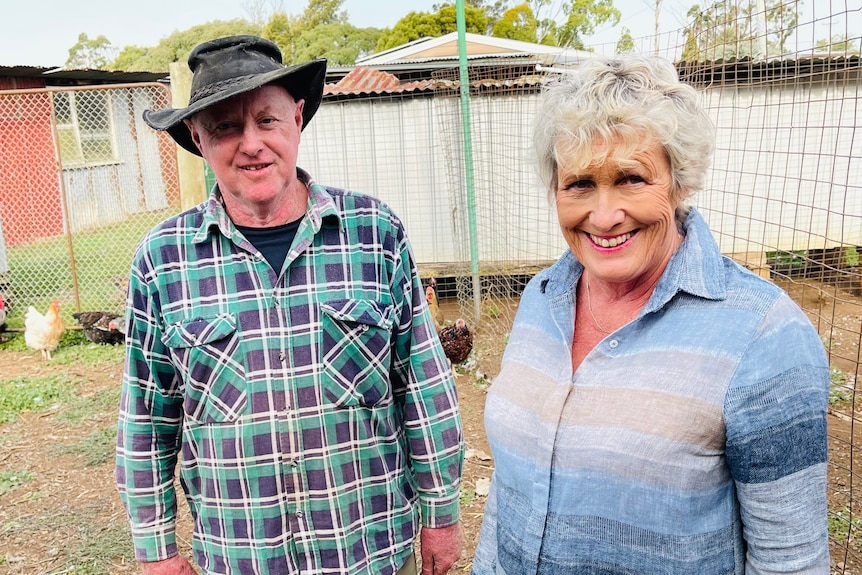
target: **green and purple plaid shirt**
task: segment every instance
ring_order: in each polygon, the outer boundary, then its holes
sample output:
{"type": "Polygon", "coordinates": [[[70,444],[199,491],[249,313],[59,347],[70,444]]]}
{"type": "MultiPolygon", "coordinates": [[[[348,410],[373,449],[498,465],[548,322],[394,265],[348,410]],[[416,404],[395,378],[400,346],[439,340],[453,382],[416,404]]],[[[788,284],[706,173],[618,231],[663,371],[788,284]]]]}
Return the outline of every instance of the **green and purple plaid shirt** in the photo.
{"type": "Polygon", "coordinates": [[[386,205],[368,196],[319,186],[299,170],[310,191],[307,214],[300,225],[280,275],[232,225],[216,193],[205,203],[161,224],[145,237],[135,255],[129,285],[130,322],[119,424],[116,473],[120,493],[129,514],[137,560],[154,561],[174,556],[177,495],[174,486],[175,467],[180,464],[180,479],[195,521],[193,546],[196,560],[207,573],[247,574],[392,574],[410,554],[419,524],[442,528],[458,521],[463,439],[454,381],[433,327],[404,227],[386,205]]]}

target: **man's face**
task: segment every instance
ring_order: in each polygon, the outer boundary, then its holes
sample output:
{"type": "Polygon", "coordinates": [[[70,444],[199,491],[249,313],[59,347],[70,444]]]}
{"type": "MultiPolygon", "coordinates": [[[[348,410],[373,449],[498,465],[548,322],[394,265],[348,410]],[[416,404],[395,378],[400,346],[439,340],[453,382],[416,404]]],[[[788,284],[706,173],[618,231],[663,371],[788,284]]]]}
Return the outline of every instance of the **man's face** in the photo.
{"type": "Polygon", "coordinates": [[[285,88],[275,85],[267,85],[260,88],[216,104],[197,114],[187,123],[194,141],[215,174],[220,189],[228,205],[234,203],[254,211],[254,206],[274,205],[291,193],[297,183],[296,162],[303,120],[302,115],[304,100],[296,102],[285,88]]]}

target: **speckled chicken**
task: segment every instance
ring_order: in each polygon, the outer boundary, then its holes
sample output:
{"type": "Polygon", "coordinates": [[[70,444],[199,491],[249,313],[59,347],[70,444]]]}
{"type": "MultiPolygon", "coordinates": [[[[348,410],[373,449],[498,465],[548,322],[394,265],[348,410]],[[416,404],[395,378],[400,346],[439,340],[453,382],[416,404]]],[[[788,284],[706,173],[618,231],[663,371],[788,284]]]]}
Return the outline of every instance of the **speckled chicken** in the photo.
{"type": "Polygon", "coordinates": [[[458,318],[454,324],[441,327],[438,331],[438,335],[442,345],[445,355],[453,365],[461,364],[467,359],[471,352],[473,347],[473,335],[466,323],[463,319],[458,318]]]}
{"type": "Polygon", "coordinates": [[[90,311],[86,312],[73,313],[72,316],[81,326],[88,340],[95,343],[115,345],[123,343],[125,338],[124,332],[118,329],[111,327],[110,323],[120,317],[119,314],[103,311],[90,311]]]}

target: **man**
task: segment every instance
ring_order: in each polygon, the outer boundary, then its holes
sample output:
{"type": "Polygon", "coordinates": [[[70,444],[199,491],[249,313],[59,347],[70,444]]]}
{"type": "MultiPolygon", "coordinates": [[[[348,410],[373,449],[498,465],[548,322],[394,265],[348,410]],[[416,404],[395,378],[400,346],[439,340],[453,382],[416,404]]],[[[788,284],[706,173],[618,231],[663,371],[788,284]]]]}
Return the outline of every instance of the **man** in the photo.
{"type": "Polygon", "coordinates": [[[236,36],[204,43],[191,52],[192,90],[188,108],[144,112],[144,120],[156,130],[167,130],[180,146],[207,159],[218,182],[207,202],[160,224],[144,238],[134,258],[129,282],[128,342],[119,425],[116,474],[120,493],[130,516],[136,556],[146,574],[192,574],[191,564],[176,553],[174,470],[180,459],[180,480],[194,519],[193,555],[205,573],[247,574],[373,574],[416,573],[412,547],[421,523],[422,574],[444,574],[461,554],[458,499],[464,442],[453,379],[434,330],[402,224],[386,205],[368,196],[318,185],[295,164],[301,134],[322,101],[325,60],[284,67],[277,46],[256,36],[236,36]]]}

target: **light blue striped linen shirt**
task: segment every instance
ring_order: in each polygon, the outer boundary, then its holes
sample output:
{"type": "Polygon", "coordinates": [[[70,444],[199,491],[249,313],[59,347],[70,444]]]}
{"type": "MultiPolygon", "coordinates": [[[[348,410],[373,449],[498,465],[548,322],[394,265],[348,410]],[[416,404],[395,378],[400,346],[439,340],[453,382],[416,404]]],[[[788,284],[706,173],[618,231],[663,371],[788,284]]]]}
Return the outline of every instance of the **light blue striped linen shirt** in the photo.
{"type": "Polygon", "coordinates": [[[781,289],[722,256],[702,216],[693,208],[685,223],[686,239],[669,263],[648,303],[636,319],[609,335],[592,350],[573,375],[571,361],[576,286],[583,269],[570,252],[533,279],[524,291],[499,373],[488,393],[484,422],[496,465],[473,567],[473,575],[582,574],[829,574],[826,498],[828,363],[822,342],[807,317],[781,289]]]}

